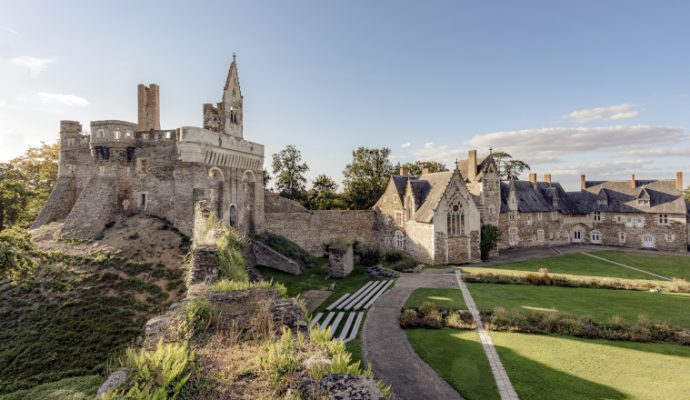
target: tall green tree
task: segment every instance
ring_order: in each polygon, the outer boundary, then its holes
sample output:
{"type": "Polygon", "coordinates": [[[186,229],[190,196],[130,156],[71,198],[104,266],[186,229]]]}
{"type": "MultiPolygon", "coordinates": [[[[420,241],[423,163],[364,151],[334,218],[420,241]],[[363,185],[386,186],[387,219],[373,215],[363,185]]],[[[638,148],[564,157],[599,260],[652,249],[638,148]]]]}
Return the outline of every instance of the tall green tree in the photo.
{"type": "Polygon", "coordinates": [[[430,173],[448,171],[448,170],[445,164],[435,161],[416,161],[414,162],[408,162],[403,164],[399,163],[396,165],[396,169],[398,172],[401,167],[408,168],[410,175],[421,175],[424,168],[428,168],[430,173]]]}
{"type": "Polygon", "coordinates": [[[353,158],[351,163],[346,165],[344,172],[345,181],[344,186],[345,197],[348,203],[348,207],[352,209],[367,209],[373,206],[383,193],[390,177],[394,172],[394,168],[389,159],[391,151],[389,148],[370,148],[360,147],[352,152],[353,158]]]}
{"type": "Polygon", "coordinates": [[[269,189],[268,188],[269,183],[272,178],[268,171],[269,170],[263,169],[262,173],[263,175],[263,180],[262,178],[264,190],[265,189],[269,189]]]}
{"type": "Polygon", "coordinates": [[[35,195],[34,191],[29,187],[27,177],[23,174],[10,163],[0,163],[0,231],[3,231],[5,228],[25,222],[31,217],[27,215],[27,206],[35,195]]]}
{"type": "Polygon", "coordinates": [[[272,155],[272,165],[276,188],[281,195],[290,199],[297,200],[303,200],[306,194],[305,185],[307,180],[304,173],[310,170],[306,162],[302,162],[301,153],[294,145],[289,145],[278,153],[272,155]]]}
{"type": "Polygon", "coordinates": [[[338,186],[334,180],[324,174],[321,174],[316,177],[312,183],[312,186],[307,193],[307,207],[316,210],[341,209],[345,207],[337,191],[338,186]]]}
{"type": "Polygon", "coordinates": [[[514,160],[509,153],[497,151],[492,153],[494,159],[498,167],[498,173],[501,179],[506,180],[517,180],[523,171],[532,169],[528,164],[520,160],[514,160]]]}
{"type": "Polygon", "coordinates": [[[59,152],[59,143],[47,144],[41,141],[41,145],[37,147],[29,147],[23,155],[15,158],[9,162],[13,168],[20,172],[24,178],[25,190],[30,193],[27,203],[24,206],[24,210],[20,223],[22,225],[28,225],[34,220],[43,207],[55,185],[57,180],[59,152]]]}

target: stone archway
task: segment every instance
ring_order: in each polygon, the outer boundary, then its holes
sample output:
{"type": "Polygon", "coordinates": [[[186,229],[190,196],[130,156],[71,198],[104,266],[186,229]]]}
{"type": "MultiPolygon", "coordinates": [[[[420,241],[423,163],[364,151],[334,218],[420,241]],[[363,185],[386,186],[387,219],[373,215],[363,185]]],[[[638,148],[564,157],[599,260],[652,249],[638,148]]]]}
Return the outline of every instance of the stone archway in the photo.
{"type": "Polygon", "coordinates": [[[211,204],[211,209],[215,211],[218,218],[223,219],[224,182],[225,179],[222,170],[216,167],[212,167],[208,172],[209,184],[209,200],[211,204]]]}
{"type": "Polygon", "coordinates": [[[238,220],[238,212],[237,207],[235,204],[231,204],[229,208],[228,218],[228,222],[231,227],[236,228],[237,228],[238,220]]]}
{"type": "Polygon", "coordinates": [[[248,170],[244,172],[242,180],[244,197],[243,212],[244,225],[248,233],[254,233],[256,229],[256,178],[252,170],[248,170]]]}

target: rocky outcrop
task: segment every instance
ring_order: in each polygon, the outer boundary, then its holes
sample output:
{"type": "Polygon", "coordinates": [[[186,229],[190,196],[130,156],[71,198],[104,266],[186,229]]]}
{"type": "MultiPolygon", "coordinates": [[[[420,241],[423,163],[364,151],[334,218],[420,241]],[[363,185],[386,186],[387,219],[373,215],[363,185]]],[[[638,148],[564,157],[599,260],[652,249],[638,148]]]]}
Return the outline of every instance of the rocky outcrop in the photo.
{"type": "Polygon", "coordinates": [[[127,382],[129,376],[126,370],[118,370],[109,375],[107,379],[101,386],[98,390],[96,395],[95,400],[101,400],[104,394],[111,390],[116,389],[127,382]]]}
{"type": "Polygon", "coordinates": [[[329,266],[328,273],[330,278],[343,278],[349,275],[353,270],[353,248],[352,244],[348,244],[343,248],[329,247],[328,258],[329,256],[329,266]]]}
{"type": "Polygon", "coordinates": [[[61,234],[64,238],[71,239],[92,239],[104,229],[106,224],[112,216],[116,206],[116,183],[114,177],[94,176],[89,181],[87,185],[81,193],[65,222],[61,234]]]}
{"type": "Polygon", "coordinates": [[[397,271],[386,268],[380,265],[373,265],[375,266],[366,267],[367,272],[373,277],[380,278],[398,278],[401,274],[397,271]]]}
{"type": "Polygon", "coordinates": [[[257,266],[265,266],[298,276],[302,271],[301,265],[296,261],[283,255],[267,245],[256,240],[252,240],[246,251],[244,253],[245,261],[245,265],[250,268],[257,266]]]}
{"type": "Polygon", "coordinates": [[[305,386],[305,391],[309,396],[337,400],[386,400],[386,397],[376,385],[375,381],[371,378],[360,375],[344,374],[333,374],[325,376],[317,382],[308,382],[305,386]]]}
{"type": "Polygon", "coordinates": [[[306,323],[304,314],[299,304],[295,298],[287,298],[289,299],[284,299],[273,301],[269,307],[269,311],[273,322],[273,325],[279,332],[283,326],[287,327],[294,332],[300,331],[305,332],[308,330],[308,324],[306,323]]]}

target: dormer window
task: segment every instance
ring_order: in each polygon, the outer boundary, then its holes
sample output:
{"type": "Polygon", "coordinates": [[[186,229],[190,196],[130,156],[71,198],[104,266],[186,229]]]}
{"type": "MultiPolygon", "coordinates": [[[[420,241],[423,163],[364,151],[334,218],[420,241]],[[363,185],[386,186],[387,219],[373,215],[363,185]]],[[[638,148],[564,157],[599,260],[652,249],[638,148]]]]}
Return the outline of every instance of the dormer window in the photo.
{"type": "Polygon", "coordinates": [[[643,207],[649,207],[650,203],[651,202],[647,199],[638,199],[638,206],[643,207]]]}

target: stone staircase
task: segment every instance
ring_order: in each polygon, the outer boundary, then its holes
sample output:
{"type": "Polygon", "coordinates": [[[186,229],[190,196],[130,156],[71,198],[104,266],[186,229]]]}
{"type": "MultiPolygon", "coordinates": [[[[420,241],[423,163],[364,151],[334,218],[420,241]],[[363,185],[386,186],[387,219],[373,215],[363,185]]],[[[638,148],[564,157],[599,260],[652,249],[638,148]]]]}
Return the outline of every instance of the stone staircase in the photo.
{"type": "Polygon", "coordinates": [[[116,206],[116,183],[114,177],[93,176],[90,180],[78,198],[67,219],[61,233],[62,237],[68,239],[92,239],[105,228],[105,225],[111,217],[116,206]]]}
{"type": "Polygon", "coordinates": [[[46,203],[34,222],[30,228],[37,228],[52,221],[66,217],[69,213],[75,201],[75,193],[74,178],[70,177],[59,177],[57,182],[46,203]]]}

